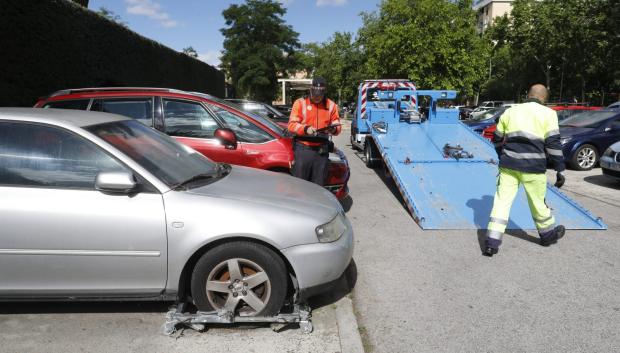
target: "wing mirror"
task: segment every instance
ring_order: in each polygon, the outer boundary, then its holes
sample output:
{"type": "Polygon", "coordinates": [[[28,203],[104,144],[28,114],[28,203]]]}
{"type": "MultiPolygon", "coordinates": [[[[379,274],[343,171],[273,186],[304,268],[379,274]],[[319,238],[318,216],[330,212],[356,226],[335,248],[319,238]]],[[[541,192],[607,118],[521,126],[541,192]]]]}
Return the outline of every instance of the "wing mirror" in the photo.
{"type": "Polygon", "coordinates": [[[95,182],[95,186],[96,190],[106,193],[121,194],[128,194],[136,190],[137,184],[132,173],[123,171],[116,171],[114,172],[102,172],[97,175],[95,182]]]}
{"type": "Polygon", "coordinates": [[[217,128],[219,129],[215,130],[214,136],[224,145],[226,149],[235,150],[237,147],[237,138],[233,130],[232,130],[228,128],[217,128]]]}

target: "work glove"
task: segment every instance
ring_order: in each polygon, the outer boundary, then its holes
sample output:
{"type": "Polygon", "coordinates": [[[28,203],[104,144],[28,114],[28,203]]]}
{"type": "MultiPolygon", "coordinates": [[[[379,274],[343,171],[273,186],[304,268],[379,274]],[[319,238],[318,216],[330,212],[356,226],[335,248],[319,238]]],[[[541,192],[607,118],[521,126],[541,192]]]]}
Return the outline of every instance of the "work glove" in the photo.
{"type": "Polygon", "coordinates": [[[555,187],[560,188],[564,185],[566,179],[562,173],[558,171],[556,174],[556,181],[554,185],[555,187]]]}
{"type": "Polygon", "coordinates": [[[308,126],[306,130],[306,134],[312,136],[316,135],[316,131],[312,126],[308,126]]]}

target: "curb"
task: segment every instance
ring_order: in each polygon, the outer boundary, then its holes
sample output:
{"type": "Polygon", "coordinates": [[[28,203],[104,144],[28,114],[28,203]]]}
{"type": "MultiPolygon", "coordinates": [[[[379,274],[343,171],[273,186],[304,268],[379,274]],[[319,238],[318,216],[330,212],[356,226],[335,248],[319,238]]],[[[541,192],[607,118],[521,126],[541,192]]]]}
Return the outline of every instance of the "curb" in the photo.
{"type": "Polygon", "coordinates": [[[347,296],[345,296],[336,303],[336,317],[341,348],[341,353],[364,353],[364,350],[361,337],[359,331],[357,321],[354,313],[351,299],[347,296]]]}

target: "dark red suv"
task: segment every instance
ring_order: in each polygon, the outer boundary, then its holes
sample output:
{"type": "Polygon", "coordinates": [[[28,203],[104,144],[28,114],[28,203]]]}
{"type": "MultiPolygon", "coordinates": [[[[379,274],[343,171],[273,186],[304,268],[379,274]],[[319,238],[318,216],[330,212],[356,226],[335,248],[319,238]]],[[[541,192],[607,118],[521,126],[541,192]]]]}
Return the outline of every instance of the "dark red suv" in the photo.
{"type": "MultiPolygon", "coordinates": [[[[130,117],[167,134],[215,161],[281,172],[289,172],[294,158],[292,146],[294,140],[287,131],[270,120],[255,114],[245,112],[233,103],[206,94],[163,88],[85,88],[59,91],[40,99],[34,107],[47,108],[88,110],[113,113],[130,117]]],[[[330,164],[325,187],[341,199],[348,195],[347,184],[350,172],[346,158],[342,152],[336,149],[330,155],[330,164]]]]}

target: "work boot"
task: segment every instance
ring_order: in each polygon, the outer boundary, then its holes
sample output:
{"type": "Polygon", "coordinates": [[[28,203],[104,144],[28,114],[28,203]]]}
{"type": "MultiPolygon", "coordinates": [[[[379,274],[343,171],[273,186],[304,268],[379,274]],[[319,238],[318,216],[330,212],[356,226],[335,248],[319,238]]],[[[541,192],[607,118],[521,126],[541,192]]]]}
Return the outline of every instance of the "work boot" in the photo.
{"type": "Polygon", "coordinates": [[[498,248],[496,248],[490,247],[486,246],[482,253],[483,255],[488,257],[492,257],[493,255],[498,253],[498,248]]]}
{"type": "Polygon", "coordinates": [[[540,240],[540,245],[547,247],[553,244],[557,243],[558,240],[564,236],[565,232],[565,227],[562,225],[558,225],[551,231],[547,233],[551,233],[549,234],[540,234],[541,239],[540,240]]]}

